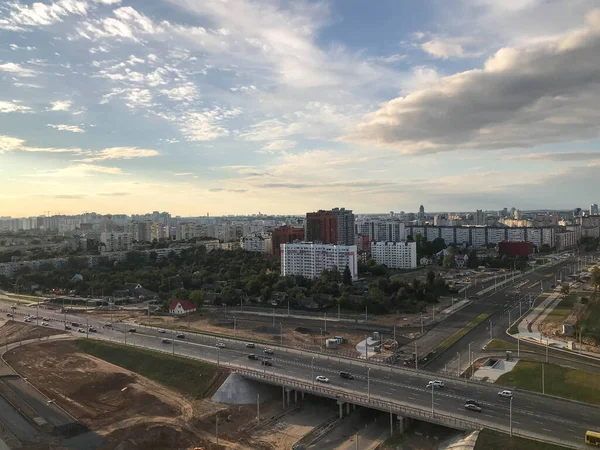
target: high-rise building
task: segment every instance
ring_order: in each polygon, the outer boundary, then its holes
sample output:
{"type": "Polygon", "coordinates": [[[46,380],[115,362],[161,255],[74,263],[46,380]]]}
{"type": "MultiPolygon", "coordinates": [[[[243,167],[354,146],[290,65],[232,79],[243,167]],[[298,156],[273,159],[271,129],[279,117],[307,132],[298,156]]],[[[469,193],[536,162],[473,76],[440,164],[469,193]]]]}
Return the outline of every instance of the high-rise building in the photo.
{"type": "Polygon", "coordinates": [[[330,211],[319,210],[318,212],[307,213],[305,225],[305,235],[306,241],[314,242],[318,242],[326,244],[338,244],[338,216],[330,211]]]}
{"type": "Polygon", "coordinates": [[[416,242],[371,242],[371,257],[379,264],[385,265],[389,268],[396,269],[412,269],[417,267],[417,259],[416,242]]]}
{"type": "Polygon", "coordinates": [[[594,203],[590,205],[590,215],[598,215],[599,210],[598,206],[599,205],[594,203]]]}
{"type": "Polygon", "coordinates": [[[420,205],[419,209],[418,218],[419,220],[423,220],[425,217],[425,213],[424,206],[422,205],[420,205]]]}
{"type": "Polygon", "coordinates": [[[336,243],[342,245],[354,245],[354,232],[355,216],[351,210],[347,210],[344,208],[334,208],[331,212],[337,216],[337,225],[338,229],[337,234],[338,238],[336,243]]]}
{"type": "Polygon", "coordinates": [[[305,241],[305,232],[304,228],[296,227],[291,227],[285,226],[283,227],[279,227],[272,230],[272,251],[273,257],[279,259],[281,256],[281,245],[284,244],[291,243],[295,241],[305,241]]]}
{"type": "Polygon", "coordinates": [[[244,250],[254,252],[272,254],[272,242],[270,233],[256,233],[251,235],[245,236],[240,239],[240,247],[244,250]]]}
{"type": "Polygon", "coordinates": [[[318,278],[324,270],[328,270],[336,267],[342,274],[347,266],[353,279],[358,278],[357,259],[357,245],[348,246],[344,245],[320,244],[309,242],[281,244],[281,275],[286,276],[300,275],[309,278],[318,278]]]}
{"type": "Polygon", "coordinates": [[[486,225],[486,216],[482,210],[476,210],[476,212],[474,216],[474,219],[475,225],[486,225]]]}

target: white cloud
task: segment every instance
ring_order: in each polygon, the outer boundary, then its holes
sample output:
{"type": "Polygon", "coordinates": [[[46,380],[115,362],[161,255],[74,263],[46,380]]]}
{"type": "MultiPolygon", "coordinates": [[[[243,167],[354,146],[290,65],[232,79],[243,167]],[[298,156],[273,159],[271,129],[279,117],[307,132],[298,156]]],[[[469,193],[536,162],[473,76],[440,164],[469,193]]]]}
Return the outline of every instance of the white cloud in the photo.
{"type": "Polygon", "coordinates": [[[31,112],[31,108],[20,104],[19,102],[13,100],[12,102],[0,101],[0,113],[20,112],[23,113],[27,112],[31,112]]]}
{"type": "Polygon", "coordinates": [[[269,143],[261,148],[260,152],[265,153],[273,153],[288,150],[296,147],[297,142],[288,140],[278,140],[269,143]]]}
{"type": "Polygon", "coordinates": [[[393,55],[385,56],[380,56],[372,58],[372,60],[380,63],[389,64],[394,64],[396,63],[407,59],[407,55],[399,54],[391,54],[393,55]]]}
{"type": "Polygon", "coordinates": [[[158,151],[151,149],[145,149],[134,147],[114,147],[112,148],[107,148],[99,152],[94,152],[93,156],[80,160],[82,162],[92,162],[108,160],[116,160],[114,159],[125,160],[140,158],[151,157],[161,155],[158,151]]]}
{"type": "Polygon", "coordinates": [[[37,75],[37,72],[33,70],[25,68],[18,64],[10,62],[6,63],[0,65],[0,71],[1,71],[13,74],[16,76],[25,77],[33,77],[37,75]]]}
{"type": "Polygon", "coordinates": [[[121,0],[92,0],[96,3],[107,5],[114,5],[119,4],[123,1],[121,0]]]}
{"type": "Polygon", "coordinates": [[[30,152],[41,153],[68,153],[79,154],[83,153],[81,149],[75,148],[56,148],[36,147],[24,146],[25,140],[4,135],[0,135],[0,153],[12,151],[30,152]]]}
{"type": "Polygon", "coordinates": [[[15,44],[11,44],[8,46],[12,49],[10,50],[22,50],[31,51],[36,50],[36,47],[30,46],[24,46],[22,47],[15,44]]]}
{"type": "Polygon", "coordinates": [[[71,108],[72,104],[72,101],[68,100],[63,100],[65,101],[57,100],[59,101],[55,101],[51,102],[51,106],[46,110],[51,111],[67,111],[71,108]]]}
{"type": "Polygon", "coordinates": [[[7,16],[0,18],[0,29],[16,31],[22,31],[27,29],[27,27],[46,26],[62,21],[64,17],[71,15],[86,16],[89,6],[87,2],[80,0],[57,0],[49,4],[38,2],[29,5],[23,4],[18,1],[11,2],[6,4],[7,16]]]}
{"type": "Polygon", "coordinates": [[[42,171],[25,175],[29,177],[40,177],[38,176],[63,178],[67,179],[72,178],[83,178],[93,176],[98,174],[111,175],[125,175],[121,168],[113,167],[109,167],[90,164],[76,164],[61,169],[55,170],[42,171]]]}
{"type": "Polygon", "coordinates": [[[188,101],[196,99],[198,96],[197,87],[192,83],[184,83],[186,84],[169,89],[164,89],[159,92],[167,96],[170,100],[177,101],[188,101]]]}
{"type": "Polygon", "coordinates": [[[443,78],[435,85],[390,101],[378,111],[366,117],[350,136],[351,140],[391,147],[407,152],[429,152],[459,149],[492,149],[537,146],[543,144],[597,138],[600,115],[597,106],[600,101],[600,39],[600,9],[589,14],[586,26],[555,39],[522,47],[502,49],[486,62],[482,69],[467,71],[443,78]]]}
{"type": "Polygon", "coordinates": [[[241,114],[241,109],[237,108],[229,109],[217,106],[211,109],[206,109],[201,112],[190,112],[180,116],[179,115],[167,116],[158,114],[158,116],[177,123],[181,132],[188,141],[211,141],[230,134],[229,130],[222,125],[222,123],[241,114]]]}
{"type": "Polygon", "coordinates": [[[84,129],[79,126],[60,124],[48,124],[47,126],[55,129],[59,131],[66,131],[76,133],[84,133],[85,131],[84,129]]]}
{"type": "Polygon", "coordinates": [[[467,56],[467,55],[460,43],[450,40],[434,39],[421,44],[422,49],[429,54],[435,57],[444,59],[453,58],[459,58],[467,56]]]}
{"type": "Polygon", "coordinates": [[[173,176],[185,176],[185,177],[189,176],[193,176],[194,174],[195,173],[187,172],[184,172],[180,173],[172,173],[173,176]]]}

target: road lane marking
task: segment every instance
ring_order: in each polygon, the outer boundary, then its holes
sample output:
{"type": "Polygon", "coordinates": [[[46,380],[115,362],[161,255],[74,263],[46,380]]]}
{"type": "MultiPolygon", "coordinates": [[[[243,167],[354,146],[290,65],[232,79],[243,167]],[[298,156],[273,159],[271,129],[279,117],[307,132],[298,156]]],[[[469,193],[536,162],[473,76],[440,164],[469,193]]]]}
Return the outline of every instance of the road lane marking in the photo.
{"type": "Polygon", "coordinates": [[[545,431],[550,433],[551,431],[552,433],[552,430],[546,429],[542,429],[542,431],[545,431]]]}
{"type": "Polygon", "coordinates": [[[541,425],[545,425],[544,424],[543,422],[535,421],[534,422],[541,425]]]}

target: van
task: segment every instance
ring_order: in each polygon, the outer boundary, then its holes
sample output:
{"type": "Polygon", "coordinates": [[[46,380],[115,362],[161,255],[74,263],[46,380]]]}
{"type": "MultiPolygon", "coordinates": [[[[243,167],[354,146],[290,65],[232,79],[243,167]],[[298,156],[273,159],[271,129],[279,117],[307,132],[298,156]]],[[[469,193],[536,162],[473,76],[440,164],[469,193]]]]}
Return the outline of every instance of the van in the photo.
{"type": "Polygon", "coordinates": [[[347,379],[349,380],[353,380],[354,378],[352,374],[348,372],[342,371],[339,374],[341,378],[347,379]]]}

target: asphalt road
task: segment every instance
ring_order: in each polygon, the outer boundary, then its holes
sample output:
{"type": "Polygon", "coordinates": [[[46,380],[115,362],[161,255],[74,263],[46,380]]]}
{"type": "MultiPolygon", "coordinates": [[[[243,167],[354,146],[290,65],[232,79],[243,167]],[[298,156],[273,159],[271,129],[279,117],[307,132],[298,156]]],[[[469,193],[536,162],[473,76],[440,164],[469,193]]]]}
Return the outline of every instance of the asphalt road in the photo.
{"type": "MultiPolygon", "coordinates": [[[[449,317],[438,326],[450,328],[457,331],[470,321],[484,313],[491,313],[490,317],[448,348],[442,353],[436,355],[421,367],[434,371],[457,371],[459,359],[461,371],[469,367],[469,343],[474,356],[492,338],[507,338],[505,331],[509,325],[509,321],[514,322],[521,314],[525,314],[531,303],[542,292],[540,281],[544,283],[544,291],[549,291],[554,281],[553,277],[546,279],[546,275],[552,275],[573,264],[573,260],[569,259],[554,266],[533,272],[516,281],[514,285],[478,299],[458,313],[449,317]],[[490,335],[490,323],[493,330],[490,335]],[[515,288],[522,285],[519,289],[515,288]]],[[[556,356],[560,355],[561,351],[549,350],[556,356]]],[[[577,360],[576,355],[572,355],[571,360],[577,360]]],[[[482,290],[480,288],[475,288],[473,292],[482,290]]]]}
{"type": "MultiPolygon", "coordinates": [[[[97,333],[89,333],[95,338],[111,340],[151,349],[156,349],[212,362],[233,364],[276,375],[315,383],[315,376],[322,375],[329,377],[332,385],[388,400],[393,400],[427,411],[431,410],[432,394],[426,387],[427,382],[437,375],[421,371],[417,372],[398,368],[385,368],[356,360],[347,360],[274,347],[272,358],[273,366],[269,367],[248,359],[248,353],[262,354],[263,348],[247,349],[244,342],[227,341],[224,349],[218,349],[214,346],[219,340],[213,337],[186,333],[184,339],[173,339],[170,333],[160,333],[156,330],[137,327],[135,333],[125,332],[131,325],[117,324],[109,328],[102,328],[102,324],[90,318],[89,323],[99,327],[97,333]],[[341,379],[338,374],[342,370],[355,374],[355,380],[341,379]],[[162,343],[163,338],[171,340],[169,344],[162,343]]],[[[582,444],[586,429],[599,429],[600,408],[537,394],[516,391],[512,407],[513,429],[518,432],[543,435],[548,438],[573,444],[582,444]]],[[[458,418],[509,427],[509,400],[499,398],[497,386],[449,378],[445,380],[446,387],[433,393],[433,405],[435,412],[458,418]],[[478,413],[465,410],[463,404],[466,399],[474,399],[482,403],[483,411],[478,413]]],[[[50,326],[59,329],[63,327],[63,315],[48,311],[40,311],[40,315],[51,318],[50,326]]],[[[36,308],[17,308],[16,313],[30,312],[36,308]]],[[[82,322],[81,317],[66,316],[68,321],[82,322]]]]}

